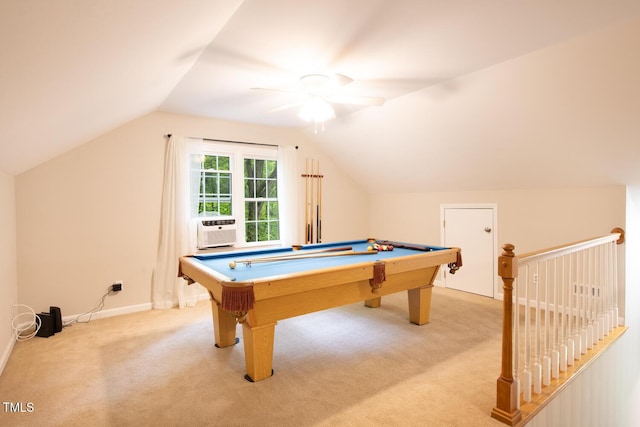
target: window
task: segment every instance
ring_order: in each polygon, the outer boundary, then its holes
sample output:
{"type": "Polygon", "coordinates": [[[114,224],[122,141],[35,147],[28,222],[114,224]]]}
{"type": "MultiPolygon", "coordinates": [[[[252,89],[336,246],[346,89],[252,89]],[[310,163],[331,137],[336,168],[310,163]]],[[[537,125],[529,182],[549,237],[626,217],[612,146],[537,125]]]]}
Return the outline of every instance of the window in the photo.
{"type": "MultiPolygon", "coordinates": [[[[192,216],[204,217],[217,216],[232,216],[236,219],[238,241],[250,244],[258,244],[262,242],[274,242],[280,240],[280,219],[278,195],[278,181],[277,148],[252,146],[238,144],[206,143],[202,153],[194,154],[192,158],[192,200],[197,199],[197,212],[192,212],[192,216]]],[[[194,204],[191,210],[196,210],[194,204]]]]}
{"type": "Polygon", "coordinates": [[[196,156],[201,157],[199,174],[198,203],[198,216],[207,216],[232,215],[232,186],[231,188],[232,174],[230,168],[230,156],[225,156],[204,154],[196,156]]]}
{"type": "Polygon", "coordinates": [[[279,240],[279,219],[277,185],[277,161],[271,160],[244,158],[244,193],[245,215],[245,241],[252,242],[279,240]]]}

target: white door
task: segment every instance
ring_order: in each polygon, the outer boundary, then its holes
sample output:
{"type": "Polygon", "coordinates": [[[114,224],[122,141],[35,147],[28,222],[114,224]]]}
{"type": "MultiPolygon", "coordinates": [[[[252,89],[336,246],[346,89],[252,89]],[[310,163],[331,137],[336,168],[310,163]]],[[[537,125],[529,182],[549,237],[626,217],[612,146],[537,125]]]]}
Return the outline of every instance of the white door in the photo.
{"type": "Polygon", "coordinates": [[[494,208],[476,208],[444,207],[443,212],[443,237],[444,247],[461,247],[462,257],[462,266],[454,275],[445,270],[445,283],[446,287],[490,297],[494,297],[494,269],[496,263],[494,245],[494,208]]]}

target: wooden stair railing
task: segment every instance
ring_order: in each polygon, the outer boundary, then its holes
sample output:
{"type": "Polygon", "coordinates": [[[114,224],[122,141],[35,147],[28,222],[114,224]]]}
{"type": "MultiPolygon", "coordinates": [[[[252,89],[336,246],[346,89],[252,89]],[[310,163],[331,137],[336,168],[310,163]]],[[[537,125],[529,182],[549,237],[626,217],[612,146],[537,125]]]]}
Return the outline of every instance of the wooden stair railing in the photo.
{"type": "Polygon", "coordinates": [[[503,320],[501,373],[497,381],[497,404],[492,413],[492,417],[509,425],[515,425],[522,420],[522,414],[519,408],[519,385],[514,381],[513,372],[513,284],[518,272],[518,261],[514,253],[515,246],[511,244],[506,244],[502,246],[504,251],[498,259],[498,273],[503,281],[503,320]]]}
{"type": "Polygon", "coordinates": [[[608,235],[517,256],[513,244],[503,244],[503,252],[498,258],[498,273],[503,282],[503,323],[501,373],[497,380],[496,405],[490,414],[493,418],[512,426],[524,424],[549,402],[575,375],[593,361],[607,346],[621,335],[627,328],[618,326],[617,297],[617,259],[614,242],[620,244],[624,242],[624,230],[616,228],[608,235]],[[535,372],[523,372],[523,382],[519,377],[519,359],[520,343],[531,346],[537,339],[535,372]],[[533,333],[525,329],[525,338],[520,338],[519,330],[521,321],[520,310],[524,304],[525,326],[533,312],[537,326],[542,322],[546,331],[542,332],[538,329],[533,333]],[[545,288],[540,293],[538,266],[539,262],[544,262],[545,288]],[[518,293],[518,281],[519,269],[524,267],[524,296],[518,293]],[[540,334],[544,334],[545,350],[544,365],[540,367],[540,334]],[[591,251],[606,244],[614,246],[608,253],[605,249],[585,255],[582,251],[591,251]],[[532,298],[529,283],[530,276],[535,277],[535,299],[532,298]],[[591,267],[595,262],[606,263],[608,257],[608,264],[604,267],[591,267]],[[535,275],[528,272],[531,264],[536,264],[535,275]],[[562,264],[561,272],[555,271],[559,259],[562,264]],[[552,358],[547,355],[554,339],[552,358]],[[562,335],[565,344],[557,346],[562,335]],[[578,254],[582,254],[582,258],[576,262],[578,254]],[[568,272],[564,271],[567,258],[568,272]],[[604,308],[605,302],[613,306],[604,308]],[[531,388],[537,396],[532,398],[531,388]],[[584,272],[578,272],[578,268],[584,268],[584,272]],[[602,286],[605,281],[610,288],[602,286]],[[548,265],[553,261],[553,269],[548,265]],[[549,279],[550,270],[553,277],[549,279]]]}

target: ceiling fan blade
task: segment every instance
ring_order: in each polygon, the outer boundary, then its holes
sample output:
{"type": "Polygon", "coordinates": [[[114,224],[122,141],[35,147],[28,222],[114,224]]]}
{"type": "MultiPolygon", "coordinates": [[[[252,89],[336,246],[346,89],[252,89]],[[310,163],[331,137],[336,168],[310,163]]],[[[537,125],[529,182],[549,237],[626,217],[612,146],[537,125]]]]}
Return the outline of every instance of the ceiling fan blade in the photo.
{"type": "Polygon", "coordinates": [[[265,111],[268,113],[273,113],[291,108],[296,107],[301,105],[301,102],[294,102],[292,103],[287,104],[265,111]]]}
{"type": "Polygon", "coordinates": [[[336,74],[331,75],[335,83],[338,87],[341,87],[353,82],[353,79],[345,75],[336,73],[336,74]]]}
{"type": "Polygon", "coordinates": [[[326,96],[333,92],[333,91],[353,82],[353,79],[345,75],[339,74],[326,75],[320,74],[309,74],[301,77],[299,81],[299,87],[295,88],[278,86],[262,87],[251,87],[250,90],[292,93],[299,93],[301,89],[305,94],[309,95],[326,96]]]}
{"type": "Polygon", "coordinates": [[[316,98],[332,103],[339,104],[346,104],[364,106],[380,106],[384,104],[385,99],[381,97],[355,96],[342,95],[335,93],[344,86],[353,82],[353,79],[343,74],[308,74],[301,77],[298,82],[300,90],[296,90],[289,87],[276,86],[270,87],[251,87],[250,90],[259,91],[296,94],[299,100],[268,110],[267,113],[272,113],[303,105],[304,103],[316,98]]]}
{"type": "Polygon", "coordinates": [[[258,87],[251,87],[250,90],[263,91],[267,91],[285,93],[293,93],[294,91],[290,89],[286,88],[282,88],[274,87],[270,88],[258,87]]]}
{"type": "Polygon", "coordinates": [[[301,87],[303,91],[310,95],[325,97],[330,95],[353,81],[353,79],[345,75],[339,74],[308,74],[301,77],[299,81],[301,87]]]}
{"type": "Polygon", "coordinates": [[[385,103],[385,99],[380,97],[355,96],[339,95],[333,95],[335,96],[328,97],[327,101],[338,104],[347,104],[369,106],[381,106],[385,103]]]}

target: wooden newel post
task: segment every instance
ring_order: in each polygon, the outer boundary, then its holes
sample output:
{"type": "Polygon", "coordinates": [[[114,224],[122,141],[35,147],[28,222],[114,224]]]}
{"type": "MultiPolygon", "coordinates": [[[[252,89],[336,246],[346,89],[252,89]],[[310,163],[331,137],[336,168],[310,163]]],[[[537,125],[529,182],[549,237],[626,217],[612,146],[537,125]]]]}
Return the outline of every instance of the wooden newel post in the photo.
{"type": "Polygon", "coordinates": [[[522,420],[522,414],[518,406],[519,392],[517,383],[514,382],[513,371],[513,284],[518,272],[517,258],[514,253],[515,246],[511,244],[504,244],[503,253],[498,259],[498,273],[503,281],[503,320],[501,373],[497,381],[497,403],[491,414],[493,418],[510,425],[514,425],[522,420]]]}

